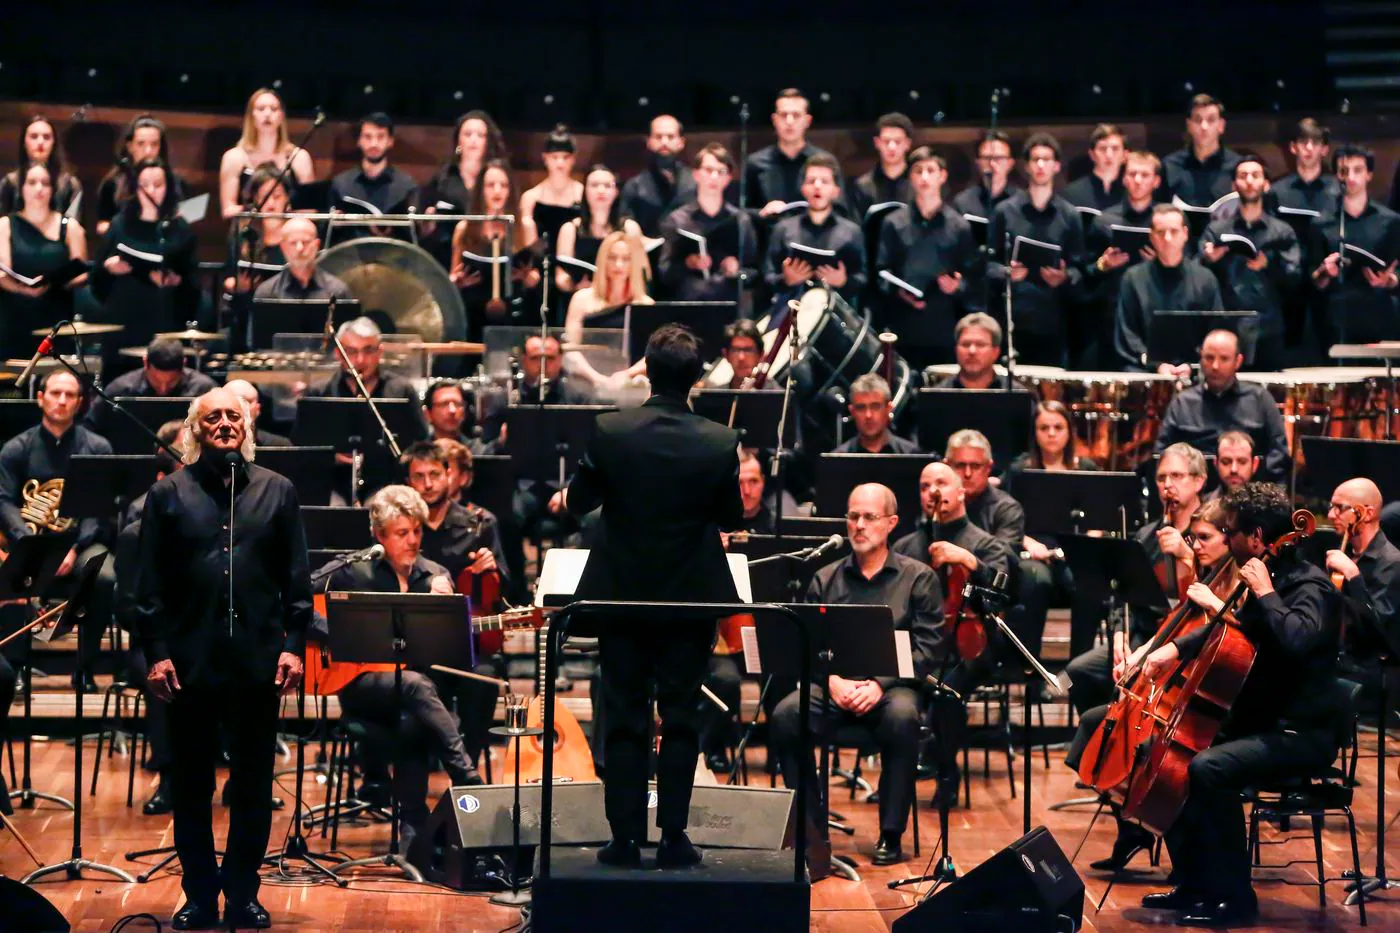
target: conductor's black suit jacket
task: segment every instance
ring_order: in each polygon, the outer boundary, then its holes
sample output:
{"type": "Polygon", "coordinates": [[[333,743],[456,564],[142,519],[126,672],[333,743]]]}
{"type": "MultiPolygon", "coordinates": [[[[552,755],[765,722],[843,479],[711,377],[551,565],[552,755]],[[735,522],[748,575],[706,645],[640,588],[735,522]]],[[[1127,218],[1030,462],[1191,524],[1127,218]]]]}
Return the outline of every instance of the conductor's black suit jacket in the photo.
{"type": "Polygon", "coordinates": [[[579,599],[690,602],[737,602],[737,595],[718,531],[740,528],[743,510],[738,489],[737,432],[691,412],[683,400],[656,394],[639,408],[600,415],[567,496],[568,511],[581,516],[601,505],[606,539],[591,552],[575,594],[579,599]]]}

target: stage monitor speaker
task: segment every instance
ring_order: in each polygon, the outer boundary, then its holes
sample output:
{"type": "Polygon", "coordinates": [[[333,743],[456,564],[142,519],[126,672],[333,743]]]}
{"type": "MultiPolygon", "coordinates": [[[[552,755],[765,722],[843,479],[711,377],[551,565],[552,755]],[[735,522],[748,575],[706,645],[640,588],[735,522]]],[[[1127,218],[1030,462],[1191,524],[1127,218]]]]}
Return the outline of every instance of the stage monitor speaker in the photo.
{"type": "Polygon", "coordinates": [[[0,929],[7,933],[70,933],[70,924],[57,909],[39,893],[15,880],[0,876],[0,929]]]}
{"type": "Polygon", "coordinates": [[[1067,920],[1078,931],[1083,918],[1084,884],[1048,830],[1041,825],[894,921],[892,933],[970,933],[994,929],[1006,933],[1065,933],[1067,920]]]}
{"type": "MultiPolygon", "coordinates": [[[[778,850],[791,847],[794,833],[792,824],[794,791],[778,788],[696,784],[693,788],[688,816],[687,834],[694,844],[704,847],[766,850],[778,850]]],[[[649,841],[659,840],[656,785],[652,781],[648,786],[648,807],[650,811],[649,841]]]]}

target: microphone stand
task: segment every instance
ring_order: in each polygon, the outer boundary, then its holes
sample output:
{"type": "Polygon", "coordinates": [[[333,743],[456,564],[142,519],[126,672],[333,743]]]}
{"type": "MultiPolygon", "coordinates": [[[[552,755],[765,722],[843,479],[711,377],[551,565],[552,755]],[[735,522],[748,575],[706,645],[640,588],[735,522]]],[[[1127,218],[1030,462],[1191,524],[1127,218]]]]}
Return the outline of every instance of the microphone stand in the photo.
{"type": "MultiPolygon", "coordinates": [[[[395,436],[388,426],[365,385],[357,368],[351,361],[342,344],[338,334],[332,334],[332,339],[346,370],[352,377],[362,397],[367,404],[381,431],[383,440],[396,461],[403,455],[395,436]]],[[[363,461],[363,451],[356,447],[352,454],[352,468],[351,491],[352,499],[358,500],[360,473],[363,461]]]]}
{"type": "Polygon", "coordinates": [[[1005,310],[1006,322],[1005,326],[1006,344],[1007,392],[1014,391],[1016,353],[1015,348],[1013,305],[1011,270],[1011,236],[1009,228],[1004,231],[1004,247],[1006,260],[1005,295],[1005,310]]]}
{"type": "MultiPolygon", "coordinates": [[[[741,101],[739,108],[740,134],[739,153],[739,211],[742,215],[747,209],[747,161],[749,108],[746,101],[741,101]]],[[[736,279],[736,312],[738,317],[746,317],[744,299],[747,282],[747,272],[744,262],[746,242],[746,227],[741,216],[738,220],[738,250],[739,270],[736,279]]],[[[779,511],[781,511],[781,490],[779,496],[779,511]]]]}
{"type": "Polygon", "coordinates": [[[783,538],[783,496],[785,475],[784,460],[793,453],[784,446],[784,433],[791,402],[794,378],[794,371],[798,358],[801,340],[796,318],[797,312],[796,302],[789,302],[788,313],[793,318],[787,331],[790,343],[788,374],[784,381],[783,400],[777,432],[777,441],[770,470],[770,477],[774,480],[776,489],[776,504],[774,518],[774,535],[780,543],[783,538]]]}

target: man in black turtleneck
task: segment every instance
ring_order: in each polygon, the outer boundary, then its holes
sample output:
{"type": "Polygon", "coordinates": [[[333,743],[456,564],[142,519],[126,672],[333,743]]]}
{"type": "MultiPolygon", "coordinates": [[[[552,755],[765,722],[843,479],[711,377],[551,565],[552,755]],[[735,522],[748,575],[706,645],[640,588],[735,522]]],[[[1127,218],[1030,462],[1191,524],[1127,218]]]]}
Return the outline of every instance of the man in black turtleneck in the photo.
{"type": "Polygon", "coordinates": [[[661,221],[673,210],[691,200],[695,194],[695,185],[691,171],[678,157],[685,147],[682,125],[673,115],[661,114],[652,119],[647,140],[649,153],[646,170],[624,182],[621,192],[622,213],[635,219],[646,237],[660,236],[661,221]]]}
{"type": "Polygon", "coordinates": [[[1123,174],[1126,151],[1123,133],[1115,124],[1101,122],[1091,132],[1089,153],[1093,166],[1092,172],[1067,185],[1061,195],[1076,208],[1090,208],[1101,213],[1119,204],[1124,197],[1123,174]]]}
{"type": "MultiPolygon", "coordinates": [[[[788,88],[779,92],[775,102],[772,122],[777,138],[776,142],[749,155],[744,169],[747,175],[747,207],[757,209],[761,218],[776,217],[782,213],[784,205],[803,199],[804,167],[810,158],[818,154],[831,155],[807,141],[806,134],[812,122],[808,98],[797,88],[788,88]]],[[[843,184],[838,164],[833,182],[838,189],[843,184]]]]}
{"type": "Polygon", "coordinates": [[[846,192],[852,218],[858,223],[864,223],[866,211],[874,204],[889,202],[907,203],[912,195],[907,157],[913,142],[913,123],[904,113],[892,112],[881,116],[876,123],[876,135],[873,140],[878,156],[878,163],[869,171],[857,178],[846,192]]]}
{"type": "Polygon", "coordinates": [[[1197,94],[1191,100],[1186,130],[1191,142],[1188,146],[1167,155],[1163,161],[1165,170],[1167,193],[1193,207],[1206,207],[1233,190],[1234,169],[1239,160],[1238,154],[1222,145],[1221,140],[1226,128],[1224,104],[1208,94],[1197,94]]]}
{"type": "Polygon", "coordinates": [[[1187,361],[1151,361],[1148,356],[1148,340],[1154,312],[1158,310],[1223,310],[1222,298],[1216,278],[1198,262],[1185,256],[1189,230],[1183,212],[1173,205],[1159,204],[1152,211],[1150,243],[1156,258],[1133,267],[1124,274],[1119,292],[1115,317],[1115,346],[1122,368],[1132,371],[1155,371],[1184,378],[1191,372],[1187,361]]]}

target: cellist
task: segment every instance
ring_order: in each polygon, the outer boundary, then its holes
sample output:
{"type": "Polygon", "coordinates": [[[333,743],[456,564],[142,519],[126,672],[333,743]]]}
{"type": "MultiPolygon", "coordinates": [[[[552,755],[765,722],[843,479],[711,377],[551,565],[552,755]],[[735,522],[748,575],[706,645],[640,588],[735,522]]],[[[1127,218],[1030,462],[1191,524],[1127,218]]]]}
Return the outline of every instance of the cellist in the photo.
{"type": "MultiPolygon", "coordinates": [[[[1272,544],[1293,530],[1291,502],[1282,486],[1252,482],[1224,498],[1226,540],[1249,594],[1235,614],[1240,629],[1256,649],[1253,665],[1216,743],[1190,760],[1186,803],[1165,837],[1172,858],[1176,888],[1143,898],[1143,907],[1179,911],[1179,925],[1217,927],[1250,922],[1257,915],[1257,901],[1251,885],[1251,863],[1240,791],[1261,781],[1313,774],[1329,765],[1336,753],[1335,670],[1340,637],[1339,596],[1324,571],[1300,558],[1296,550],[1285,550],[1268,565],[1261,560],[1272,544]]],[[[1193,660],[1207,639],[1206,626],[1177,637],[1148,656],[1144,665],[1147,676],[1159,676],[1180,660],[1193,660]]]]}
{"type": "MultiPolygon", "coordinates": [[[[945,596],[950,595],[948,580],[955,567],[964,569],[972,583],[986,587],[998,572],[1015,574],[1016,558],[1007,542],[975,526],[968,519],[962,483],[960,475],[945,463],[930,463],[921,471],[919,491],[923,517],[918,528],[895,543],[893,551],[929,564],[938,572],[945,596]]],[[[966,708],[962,702],[937,702],[939,744],[936,766],[938,784],[934,801],[945,799],[951,804],[956,802],[960,779],[957,757],[966,729],[966,708]]],[[[963,697],[985,682],[997,662],[991,650],[976,659],[960,659],[942,680],[963,697]]],[[[954,638],[944,637],[947,650],[952,651],[954,638]]],[[[1015,593],[1013,580],[1008,589],[1015,593]]]]}

